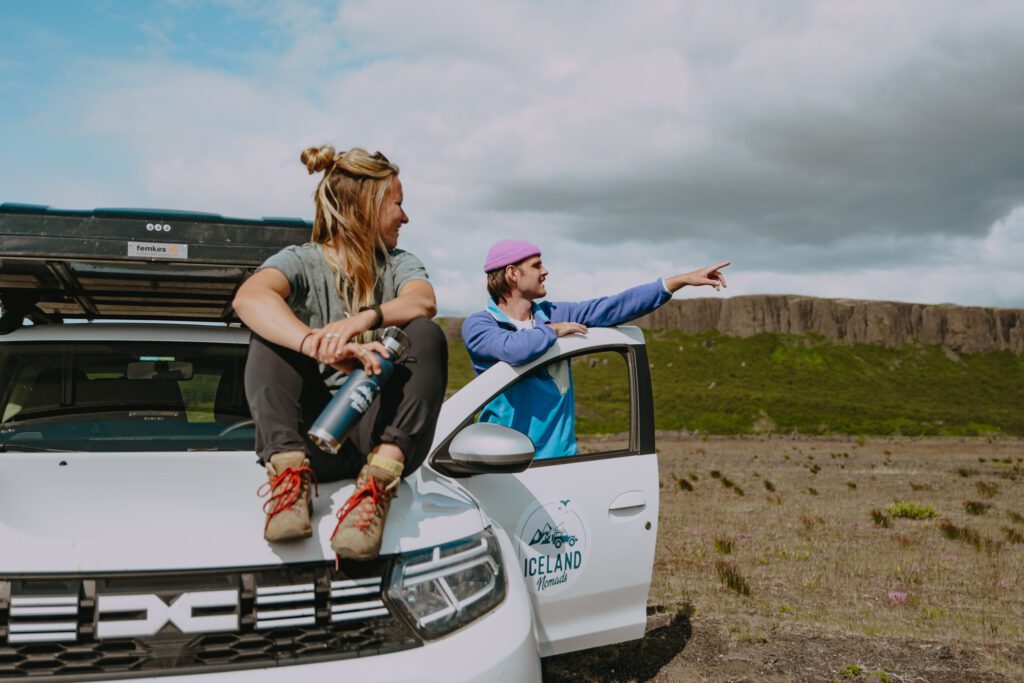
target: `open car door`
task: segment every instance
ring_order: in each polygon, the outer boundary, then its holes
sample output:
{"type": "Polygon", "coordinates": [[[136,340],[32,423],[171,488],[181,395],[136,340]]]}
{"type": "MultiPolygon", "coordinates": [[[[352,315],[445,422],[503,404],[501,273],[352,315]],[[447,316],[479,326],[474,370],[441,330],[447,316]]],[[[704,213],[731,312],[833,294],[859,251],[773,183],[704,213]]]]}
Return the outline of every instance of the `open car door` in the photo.
{"type": "Polygon", "coordinates": [[[649,367],[642,332],[636,327],[590,329],[587,335],[562,337],[543,357],[517,368],[500,362],[478,377],[444,403],[430,460],[435,469],[451,472],[449,446],[458,431],[474,422],[481,408],[497,395],[530,373],[571,371],[575,382],[577,425],[588,419],[599,425],[610,414],[617,414],[618,426],[628,420],[628,436],[585,446],[578,454],[533,461],[523,472],[474,474],[459,481],[477,497],[491,518],[500,523],[516,547],[518,567],[510,568],[510,575],[522,578],[532,598],[541,655],[546,656],[643,637],[646,621],[646,604],[651,580],[658,522],[659,491],[649,367]],[[589,395],[597,407],[580,404],[589,395]]]}

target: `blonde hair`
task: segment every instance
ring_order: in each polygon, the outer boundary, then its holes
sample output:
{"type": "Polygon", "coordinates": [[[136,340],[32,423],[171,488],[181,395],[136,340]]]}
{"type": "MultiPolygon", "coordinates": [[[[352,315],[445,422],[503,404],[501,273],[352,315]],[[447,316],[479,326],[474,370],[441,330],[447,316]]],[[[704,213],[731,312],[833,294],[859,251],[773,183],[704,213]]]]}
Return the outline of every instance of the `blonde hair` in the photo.
{"type": "Polygon", "coordinates": [[[337,153],[331,145],[309,147],[302,152],[300,158],[310,174],[323,171],[324,175],[318,184],[314,195],[315,215],[311,240],[324,246],[324,255],[334,275],[337,292],[352,314],[364,306],[375,304],[375,291],[387,249],[381,236],[379,218],[382,205],[391,185],[391,178],[399,173],[399,168],[379,152],[371,154],[360,147],[337,153]],[[343,254],[344,264],[339,261],[338,253],[343,254]]]}

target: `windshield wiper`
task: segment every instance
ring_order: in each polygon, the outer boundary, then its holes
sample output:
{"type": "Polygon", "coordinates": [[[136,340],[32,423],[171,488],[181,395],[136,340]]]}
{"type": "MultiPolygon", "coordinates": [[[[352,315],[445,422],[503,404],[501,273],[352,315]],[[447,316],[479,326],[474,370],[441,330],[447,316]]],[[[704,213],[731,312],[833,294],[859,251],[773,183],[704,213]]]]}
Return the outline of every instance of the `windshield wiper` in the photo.
{"type": "Polygon", "coordinates": [[[0,452],[43,452],[66,453],[76,452],[75,450],[40,446],[36,446],[25,444],[0,444],[0,452]]]}

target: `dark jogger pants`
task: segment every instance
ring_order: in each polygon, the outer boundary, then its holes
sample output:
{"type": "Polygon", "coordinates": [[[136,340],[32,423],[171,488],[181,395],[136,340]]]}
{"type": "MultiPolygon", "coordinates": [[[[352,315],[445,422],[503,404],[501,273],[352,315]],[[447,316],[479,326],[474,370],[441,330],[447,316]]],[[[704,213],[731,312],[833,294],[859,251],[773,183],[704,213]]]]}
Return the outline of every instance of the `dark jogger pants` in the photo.
{"type": "Polygon", "coordinates": [[[305,434],[331,398],[315,360],[252,335],[245,374],[246,393],[256,428],[256,449],[261,461],[266,461],[276,452],[304,450],[319,481],[327,482],[355,476],[366,460],[367,454],[380,443],[394,443],[405,453],[404,475],[410,474],[422,464],[428,454],[447,384],[447,342],[438,325],[419,317],[403,327],[411,342],[391,377],[337,454],[320,451],[305,434]]]}

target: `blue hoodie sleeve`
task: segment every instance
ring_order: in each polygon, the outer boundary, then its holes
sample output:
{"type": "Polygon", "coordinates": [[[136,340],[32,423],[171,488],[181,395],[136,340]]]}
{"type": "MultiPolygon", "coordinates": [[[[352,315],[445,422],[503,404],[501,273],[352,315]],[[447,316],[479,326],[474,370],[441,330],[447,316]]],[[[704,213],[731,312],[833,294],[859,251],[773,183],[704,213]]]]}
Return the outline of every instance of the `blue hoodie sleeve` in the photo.
{"type": "Polygon", "coordinates": [[[575,322],[591,327],[599,327],[619,325],[654,311],[671,298],[661,279],[634,287],[614,295],[580,302],[552,302],[549,306],[549,316],[552,322],[575,322]]]}
{"type": "Polygon", "coordinates": [[[504,361],[514,365],[518,365],[529,362],[542,355],[553,345],[557,337],[555,331],[548,325],[542,324],[531,330],[509,330],[502,327],[486,312],[481,312],[472,315],[465,320],[462,327],[462,338],[475,367],[487,362],[504,361]]]}

